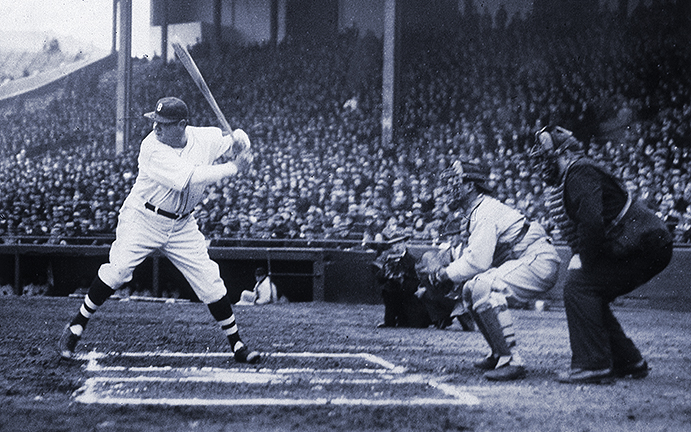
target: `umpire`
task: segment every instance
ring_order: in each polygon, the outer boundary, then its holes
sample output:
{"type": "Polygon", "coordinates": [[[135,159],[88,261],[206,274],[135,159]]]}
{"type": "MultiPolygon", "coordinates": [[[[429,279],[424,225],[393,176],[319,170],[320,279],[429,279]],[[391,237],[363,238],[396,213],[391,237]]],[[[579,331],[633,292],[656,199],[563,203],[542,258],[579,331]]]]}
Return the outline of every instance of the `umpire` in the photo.
{"type": "Polygon", "coordinates": [[[564,302],[572,353],[571,368],[558,376],[558,381],[566,383],[605,383],[624,377],[643,378],[648,375],[648,365],[635,345],[625,334],[609,306],[613,300],[636,289],[666,268],[672,257],[672,236],[662,221],[643,204],[633,199],[622,183],[599,165],[584,157],[581,144],[569,130],[557,126],[540,129],[535,136],[536,143],[531,155],[541,170],[544,181],[554,189],[549,203],[551,216],[574,253],[567,274],[564,289],[564,302]]]}

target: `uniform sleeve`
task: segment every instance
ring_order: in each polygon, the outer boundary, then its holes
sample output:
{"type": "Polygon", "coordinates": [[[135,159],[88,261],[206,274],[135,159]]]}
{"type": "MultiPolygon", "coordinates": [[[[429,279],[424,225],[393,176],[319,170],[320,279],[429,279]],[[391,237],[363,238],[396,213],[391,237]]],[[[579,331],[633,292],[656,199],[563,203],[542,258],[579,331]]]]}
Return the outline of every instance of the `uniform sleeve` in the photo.
{"type": "Polygon", "coordinates": [[[496,224],[490,219],[486,217],[478,216],[477,220],[471,221],[470,232],[468,243],[461,256],[447,267],[446,271],[450,279],[456,283],[460,283],[474,276],[487,270],[491,267],[492,261],[498,238],[498,230],[496,224]]]}
{"type": "Polygon", "coordinates": [[[219,143],[219,147],[213,160],[215,160],[224,155],[230,150],[234,141],[232,134],[221,136],[219,143]]]}
{"type": "Polygon", "coordinates": [[[210,160],[214,161],[230,150],[233,143],[234,142],[232,134],[224,135],[221,129],[216,127],[195,127],[197,128],[192,128],[194,133],[199,134],[199,135],[203,141],[209,143],[210,160]]]}

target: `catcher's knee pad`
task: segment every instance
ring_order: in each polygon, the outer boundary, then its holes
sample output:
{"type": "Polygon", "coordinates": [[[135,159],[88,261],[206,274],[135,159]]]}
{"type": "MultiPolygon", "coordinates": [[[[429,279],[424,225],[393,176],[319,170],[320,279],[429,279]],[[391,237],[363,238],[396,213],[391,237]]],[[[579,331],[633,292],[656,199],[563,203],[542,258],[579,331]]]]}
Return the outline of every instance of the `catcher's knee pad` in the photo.
{"type": "Polygon", "coordinates": [[[492,278],[488,278],[482,275],[478,275],[465,284],[463,290],[463,298],[465,303],[471,305],[473,309],[479,312],[489,309],[501,306],[507,306],[506,297],[502,294],[492,290],[492,278]]]}

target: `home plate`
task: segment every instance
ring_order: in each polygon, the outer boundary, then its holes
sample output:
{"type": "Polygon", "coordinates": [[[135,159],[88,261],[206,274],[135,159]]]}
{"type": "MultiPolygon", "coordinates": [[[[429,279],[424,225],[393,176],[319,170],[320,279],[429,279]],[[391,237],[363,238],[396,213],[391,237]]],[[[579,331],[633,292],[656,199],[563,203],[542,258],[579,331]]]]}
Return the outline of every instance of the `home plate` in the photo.
{"type": "Polygon", "coordinates": [[[372,406],[479,405],[479,399],[456,386],[445,384],[428,375],[412,374],[380,357],[365,353],[264,353],[261,365],[242,365],[235,363],[230,353],[129,352],[123,353],[101,353],[93,352],[82,356],[88,376],[83,386],[73,394],[76,401],[87,404],[196,406],[260,406],[265,405],[288,406],[323,405],[372,406]]]}

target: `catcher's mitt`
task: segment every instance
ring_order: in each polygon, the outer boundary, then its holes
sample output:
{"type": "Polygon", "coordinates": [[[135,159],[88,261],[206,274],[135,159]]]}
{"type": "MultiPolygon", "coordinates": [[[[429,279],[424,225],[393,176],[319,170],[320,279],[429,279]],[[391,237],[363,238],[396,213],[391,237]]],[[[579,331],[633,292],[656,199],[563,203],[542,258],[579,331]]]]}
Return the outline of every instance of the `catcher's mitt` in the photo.
{"type": "Polygon", "coordinates": [[[454,290],[455,286],[451,280],[441,281],[437,278],[437,274],[440,269],[449,265],[451,261],[451,252],[449,248],[442,250],[434,250],[425,252],[416,264],[416,270],[421,286],[437,294],[449,297],[455,299],[460,296],[454,290]]]}
{"type": "Polygon", "coordinates": [[[450,263],[450,251],[448,250],[432,250],[424,253],[416,265],[416,271],[420,279],[426,278],[431,275],[434,275],[440,269],[449,265],[450,263]]]}

